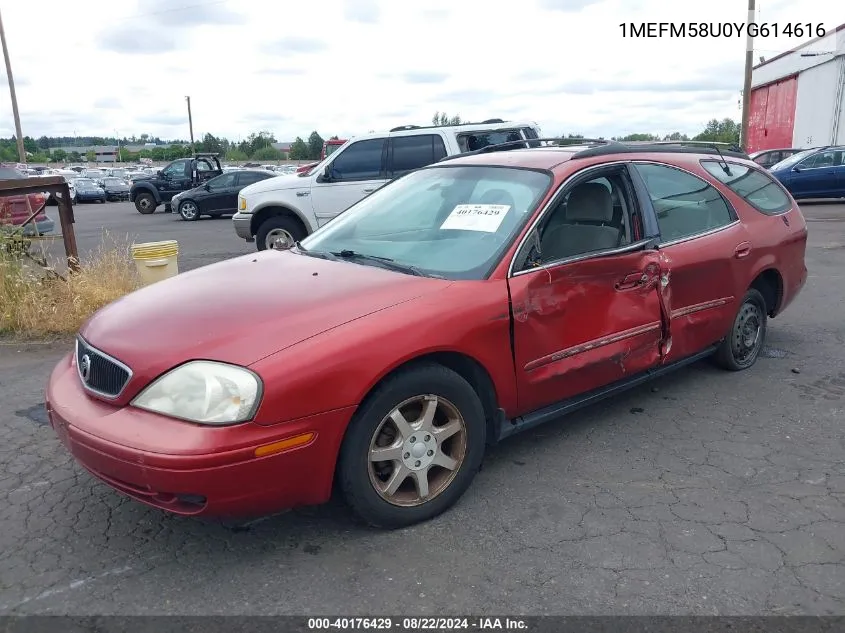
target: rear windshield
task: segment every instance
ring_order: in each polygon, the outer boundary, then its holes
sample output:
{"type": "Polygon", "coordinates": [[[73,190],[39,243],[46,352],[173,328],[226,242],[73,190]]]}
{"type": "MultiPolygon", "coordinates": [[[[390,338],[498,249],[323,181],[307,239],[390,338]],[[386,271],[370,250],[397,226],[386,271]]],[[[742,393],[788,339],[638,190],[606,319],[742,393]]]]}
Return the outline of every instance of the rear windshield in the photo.
{"type": "Polygon", "coordinates": [[[743,165],[735,163],[728,163],[730,175],[726,173],[718,161],[704,160],[700,163],[709,173],[760,212],[769,215],[775,215],[789,210],[792,206],[790,199],[778,183],[770,176],[762,171],[743,165]]]}

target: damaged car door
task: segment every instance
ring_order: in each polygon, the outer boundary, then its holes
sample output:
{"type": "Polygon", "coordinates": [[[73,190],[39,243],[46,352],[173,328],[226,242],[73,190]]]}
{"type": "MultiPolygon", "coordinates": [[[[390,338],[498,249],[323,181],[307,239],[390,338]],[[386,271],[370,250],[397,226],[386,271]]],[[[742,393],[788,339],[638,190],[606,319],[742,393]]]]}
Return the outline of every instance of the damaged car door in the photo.
{"type": "Polygon", "coordinates": [[[632,376],[659,365],[668,352],[671,342],[670,261],[656,246],[655,236],[646,231],[627,167],[620,164],[591,169],[563,189],[534,226],[514,259],[509,284],[512,306],[514,358],[520,411],[533,411],[632,376]]]}

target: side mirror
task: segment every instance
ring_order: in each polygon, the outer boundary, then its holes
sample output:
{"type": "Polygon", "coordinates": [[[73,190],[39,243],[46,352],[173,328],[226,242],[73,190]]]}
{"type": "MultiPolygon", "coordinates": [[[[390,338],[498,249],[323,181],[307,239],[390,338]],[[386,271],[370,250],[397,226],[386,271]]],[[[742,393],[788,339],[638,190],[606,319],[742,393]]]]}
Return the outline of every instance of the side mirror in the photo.
{"type": "Polygon", "coordinates": [[[331,165],[327,165],[323,171],[322,175],[321,173],[321,178],[323,182],[331,182],[332,180],[331,169],[331,165]]]}
{"type": "Polygon", "coordinates": [[[154,173],[156,173],[156,176],[160,177],[164,177],[165,175],[163,171],[162,170],[158,170],[154,173]]]}
{"type": "Polygon", "coordinates": [[[204,190],[209,191],[211,191],[211,187],[209,183],[205,183],[203,186],[204,190]]]}
{"type": "Polygon", "coordinates": [[[803,171],[801,170],[803,169],[799,166],[797,165],[792,168],[792,171],[797,172],[803,171]]]}

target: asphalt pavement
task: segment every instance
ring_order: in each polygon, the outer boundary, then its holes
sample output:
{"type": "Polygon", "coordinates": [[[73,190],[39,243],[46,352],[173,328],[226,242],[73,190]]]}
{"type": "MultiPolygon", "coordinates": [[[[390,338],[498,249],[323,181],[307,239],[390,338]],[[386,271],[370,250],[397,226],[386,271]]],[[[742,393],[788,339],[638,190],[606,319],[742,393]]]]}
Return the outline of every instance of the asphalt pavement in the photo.
{"type": "MultiPolygon", "coordinates": [[[[104,244],[117,245],[165,240],[178,240],[180,249],[179,258],[179,270],[188,270],[234,256],[255,252],[255,243],[248,243],[235,235],[230,217],[218,218],[205,217],[193,222],[184,222],[178,214],[163,212],[163,205],[152,215],[141,215],[130,202],[111,202],[103,204],[91,203],[74,205],[75,220],[74,229],[81,259],[95,252],[104,244]]],[[[43,241],[44,247],[52,259],[61,261],[64,257],[63,243],[59,235],[43,241]]],[[[57,234],[60,232],[57,207],[48,207],[47,213],[56,220],[57,234]]]]}
{"type": "MultiPolygon", "coordinates": [[[[101,614],[490,614],[845,614],[845,205],[805,205],[811,231],[807,255],[810,278],[798,301],[771,323],[765,354],[749,372],[726,373],[704,362],[506,442],[490,453],[472,487],[455,508],[429,523],[393,533],[360,528],[338,502],[238,525],[173,517],[120,496],[75,465],[46,422],[42,395],[48,372],[67,347],[64,343],[37,345],[0,343],[0,613],[101,614]]],[[[140,240],[178,239],[182,270],[250,251],[255,247],[235,237],[228,219],[181,222],[171,215],[141,216],[125,203],[78,208],[77,227],[81,252],[96,247],[102,230],[140,240]]]]}

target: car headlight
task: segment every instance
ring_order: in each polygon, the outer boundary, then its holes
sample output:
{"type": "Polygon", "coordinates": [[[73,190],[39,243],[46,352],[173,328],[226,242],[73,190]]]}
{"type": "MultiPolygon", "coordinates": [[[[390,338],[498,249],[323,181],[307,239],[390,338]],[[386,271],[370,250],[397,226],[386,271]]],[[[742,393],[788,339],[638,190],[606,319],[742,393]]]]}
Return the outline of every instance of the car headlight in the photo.
{"type": "Polygon", "coordinates": [[[225,425],[244,422],[253,417],[260,400],[263,386],[259,377],[248,369],[223,363],[210,361],[191,361],[172,370],[145,388],[131,403],[135,407],[169,416],[207,425],[225,425]]]}
{"type": "Polygon", "coordinates": [[[247,209],[247,205],[245,197],[239,195],[238,200],[238,208],[240,211],[244,211],[247,209]]]}

